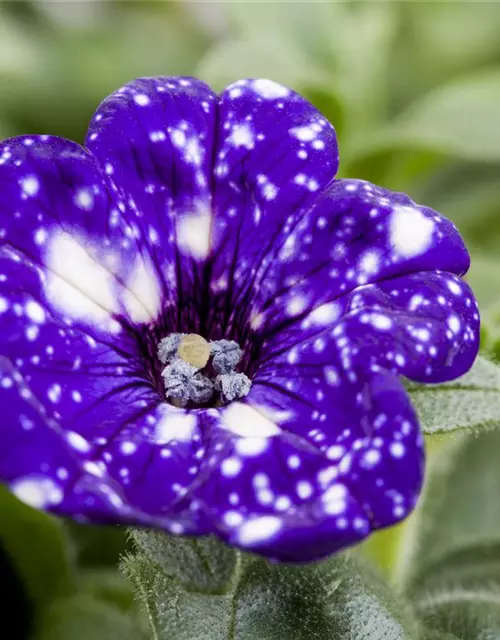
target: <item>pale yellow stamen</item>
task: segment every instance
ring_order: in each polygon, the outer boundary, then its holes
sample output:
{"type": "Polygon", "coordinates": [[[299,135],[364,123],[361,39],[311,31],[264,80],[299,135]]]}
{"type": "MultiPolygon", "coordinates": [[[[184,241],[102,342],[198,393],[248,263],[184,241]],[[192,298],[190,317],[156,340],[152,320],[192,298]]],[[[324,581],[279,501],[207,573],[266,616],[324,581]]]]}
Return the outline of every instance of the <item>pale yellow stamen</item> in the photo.
{"type": "Polygon", "coordinates": [[[197,334],[187,334],[181,338],[177,352],[177,356],[186,362],[199,369],[204,368],[210,358],[210,345],[203,337],[197,334]]]}

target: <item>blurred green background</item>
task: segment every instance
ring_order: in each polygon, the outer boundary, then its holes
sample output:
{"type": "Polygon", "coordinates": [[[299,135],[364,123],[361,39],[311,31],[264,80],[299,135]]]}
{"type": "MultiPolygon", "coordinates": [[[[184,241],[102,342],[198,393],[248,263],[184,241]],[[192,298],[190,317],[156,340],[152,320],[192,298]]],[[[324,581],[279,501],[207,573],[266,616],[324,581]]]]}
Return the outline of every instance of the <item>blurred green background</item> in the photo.
{"type": "MultiPolygon", "coordinates": [[[[309,98],[334,123],[340,139],[341,175],[367,179],[389,188],[408,192],[414,200],[430,205],[455,221],[470,247],[473,263],[469,278],[478,297],[485,322],[493,327],[500,315],[500,37],[500,2],[198,2],[137,0],[100,2],[0,0],[0,137],[29,133],[51,133],[82,141],[89,120],[98,103],[111,91],[136,76],[189,74],[200,77],[218,89],[243,76],[267,77],[288,85],[309,98]]],[[[56,598],[71,592],[79,595],[64,615],[89,618],[100,601],[111,603],[116,611],[132,607],[130,593],[113,568],[127,544],[121,531],[63,525],[29,510],[3,492],[0,496],[0,537],[4,551],[0,560],[2,618],[16,621],[9,640],[27,637],[28,629],[50,628],[56,598]]],[[[392,551],[391,533],[371,543],[371,554],[387,563],[392,551]]],[[[52,629],[36,636],[56,640],[60,636],[52,629]]],[[[128,638],[126,629],[116,638],[128,638]]]]}

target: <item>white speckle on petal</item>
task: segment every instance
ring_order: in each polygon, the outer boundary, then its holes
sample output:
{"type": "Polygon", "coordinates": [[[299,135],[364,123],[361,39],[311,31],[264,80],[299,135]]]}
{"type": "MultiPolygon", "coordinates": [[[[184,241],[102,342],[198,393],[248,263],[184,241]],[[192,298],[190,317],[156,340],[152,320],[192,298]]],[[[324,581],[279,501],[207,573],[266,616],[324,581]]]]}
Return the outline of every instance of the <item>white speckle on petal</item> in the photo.
{"type": "Polygon", "coordinates": [[[40,186],[38,179],[34,176],[25,176],[20,182],[23,193],[27,196],[34,196],[38,193],[40,186]]]}
{"type": "Polygon", "coordinates": [[[256,546],[274,537],[280,530],[282,526],[282,521],[279,517],[269,515],[253,518],[246,522],[239,528],[237,537],[238,541],[242,546],[251,547],[256,546]]]}
{"type": "Polygon", "coordinates": [[[197,418],[193,413],[189,413],[179,410],[174,410],[169,407],[165,412],[163,417],[156,426],[156,442],[159,444],[164,444],[175,440],[176,441],[186,442],[191,440],[196,429],[197,423],[197,418]]]}
{"type": "Polygon", "coordinates": [[[47,395],[49,399],[52,403],[56,403],[59,402],[61,396],[61,392],[62,390],[60,385],[58,384],[54,384],[50,386],[48,390],[47,395]]]}
{"type": "Polygon", "coordinates": [[[453,333],[457,333],[460,331],[461,325],[459,319],[454,315],[453,315],[448,318],[448,325],[451,330],[453,333]]]}
{"type": "Polygon", "coordinates": [[[130,455],[136,452],[137,448],[137,445],[133,442],[129,441],[125,441],[121,443],[120,447],[120,451],[125,455],[130,455]]]}
{"type": "Polygon", "coordinates": [[[303,321],[304,328],[308,328],[311,324],[316,325],[328,325],[334,322],[340,315],[340,306],[333,302],[329,303],[326,303],[319,306],[309,313],[303,321]]]}
{"type": "Polygon", "coordinates": [[[134,101],[137,105],[142,106],[147,106],[150,102],[150,101],[149,97],[145,94],[136,94],[134,97],[134,101]]]}
{"type": "Polygon", "coordinates": [[[277,435],[282,432],[279,427],[272,421],[250,405],[239,402],[233,402],[222,411],[221,422],[223,427],[228,430],[237,435],[245,437],[254,437],[265,438],[271,436],[277,435]]]}
{"type": "Polygon", "coordinates": [[[47,278],[45,283],[47,296],[51,303],[61,311],[73,318],[83,319],[100,326],[104,325],[109,328],[111,319],[110,314],[117,313],[119,309],[115,294],[113,278],[109,271],[96,261],[84,247],[84,240],[80,243],[71,235],[65,232],[57,232],[51,237],[47,251],[47,278]]]}
{"type": "Polygon", "coordinates": [[[123,303],[133,323],[145,323],[154,321],[160,313],[162,301],[161,296],[161,287],[156,274],[155,270],[150,261],[138,256],[134,266],[126,284],[126,288],[123,294],[123,303]]]}
{"type": "Polygon", "coordinates": [[[425,252],[429,247],[431,243],[434,230],[434,222],[417,209],[412,207],[395,207],[390,223],[390,238],[392,246],[396,253],[405,258],[412,258],[425,252]]]}
{"type": "Polygon", "coordinates": [[[27,316],[34,322],[39,323],[43,323],[45,320],[45,313],[43,307],[35,301],[29,301],[25,306],[27,316]]]}
{"type": "Polygon", "coordinates": [[[253,89],[257,94],[266,99],[276,99],[285,97],[289,95],[289,90],[285,87],[273,81],[265,79],[258,79],[253,81],[252,86],[253,89]]]}
{"type": "Polygon", "coordinates": [[[75,432],[69,431],[66,435],[67,440],[70,445],[75,449],[79,451],[84,453],[89,452],[91,447],[89,442],[79,434],[75,432]]]}
{"type": "Polygon", "coordinates": [[[268,438],[262,437],[248,437],[246,438],[240,438],[236,440],[235,447],[237,452],[241,455],[250,457],[259,455],[264,452],[267,448],[269,444],[268,438]]]}
{"type": "Polygon", "coordinates": [[[177,240],[178,246],[181,252],[198,260],[202,260],[208,256],[210,249],[210,239],[212,216],[207,208],[202,207],[198,213],[181,215],[177,219],[177,240]]]}
{"type": "Polygon", "coordinates": [[[252,129],[249,125],[245,124],[235,125],[232,130],[231,134],[228,139],[229,142],[236,147],[242,146],[251,149],[254,145],[254,134],[252,129]]]}
{"type": "Polygon", "coordinates": [[[11,485],[11,490],[17,498],[29,506],[40,509],[59,504],[63,498],[63,493],[61,489],[52,479],[42,476],[27,476],[14,481],[11,485]]]}
{"type": "Polygon", "coordinates": [[[224,460],[221,465],[221,473],[226,477],[234,477],[239,474],[242,468],[241,460],[235,457],[231,457],[224,460]]]}
{"type": "Polygon", "coordinates": [[[94,196],[90,190],[85,188],[81,188],[83,189],[78,190],[75,196],[75,204],[80,208],[84,210],[88,211],[92,209],[94,204],[94,196]]]}
{"type": "Polygon", "coordinates": [[[301,141],[310,141],[317,137],[317,132],[313,128],[309,126],[300,126],[289,129],[289,133],[301,141]]]}

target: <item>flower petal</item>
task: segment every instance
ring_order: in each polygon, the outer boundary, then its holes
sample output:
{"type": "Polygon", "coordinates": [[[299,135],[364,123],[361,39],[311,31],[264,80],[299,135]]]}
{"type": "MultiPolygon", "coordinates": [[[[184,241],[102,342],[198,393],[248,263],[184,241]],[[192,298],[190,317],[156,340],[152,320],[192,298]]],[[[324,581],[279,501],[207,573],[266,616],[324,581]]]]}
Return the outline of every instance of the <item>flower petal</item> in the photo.
{"type": "Polygon", "coordinates": [[[60,514],[98,522],[154,523],[167,528],[172,525],[176,531],[198,532],[196,521],[188,511],[185,503],[176,507],[198,472],[203,452],[201,416],[197,418],[164,403],[145,371],[144,357],[135,340],[114,335],[108,344],[98,335],[77,328],[51,312],[38,295],[39,280],[29,264],[13,263],[1,256],[0,266],[0,322],[2,330],[0,337],[0,401],[5,411],[1,425],[0,476],[20,498],[35,506],[60,514]]]}
{"type": "Polygon", "coordinates": [[[291,230],[300,211],[308,207],[317,195],[334,177],[338,167],[338,149],[335,131],[329,122],[307,101],[289,89],[268,80],[241,80],[228,87],[219,98],[219,120],[214,172],[214,205],[215,213],[213,233],[214,257],[212,268],[212,286],[215,293],[226,291],[234,308],[241,303],[238,299],[251,284],[253,275],[265,266],[272,255],[275,240],[285,228],[291,230]]]}
{"type": "Polygon", "coordinates": [[[453,274],[440,272],[421,272],[361,287],[339,298],[333,303],[323,303],[282,326],[280,332],[268,338],[264,345],[260,362],[255,364],[256,369],[274,362],[276,357],[286,353],[290,363],[300,365],[303,351],[311,341],[314,351],[321,355],[331,346],[341,358],[343,371],[355,374],[368,371],[391,370],[414,380],[424,382],[440,382],[456,378],[468,370],[476,357],[479,346],[479,314],[476,302],[468,284],[453,274]]]}
{"type": "Polygon", "coordinates": [[[151,319],[159,304],[145,278],[135,281],[136,264],[148,264],[127,230],[132,229],[125,216],[119,216],[120,225],[108,224],[114,202],[93,159],[79,146],[68,141],[43,136],[8,140],[0,146],[0,225],[2,242],[0,248],[0,394],[5,413],[1,428],[0,477],[9,483],[20,497],[55,512],[98,521],[120,521],[148,523],[155,517],[168,527],[167,511],[191,482],[199,461],[199,424],[163,403],[156,387],[147,332],[141,332],[138,323],[151,319]],[[161,492],[152,490],[160,481],[164,485],[161,492]]]}
{"type": "Polygon", "coordinates": [[[164,300],[164,287],[155,269],[148,248],[136,234],[136,213],[125,207],[103,183],[104,176],[93,158],[76,143],[48,136],[32,136],[7,140],[0,145],[0,156],[4,159],[0,168],[0,223],[3,229],[3,253],[12,260],[28,262],[39,276],[40,296],[49,307],[66,319],[108,336],[120,333],[125,325],[138,325],[158,319],[164,300]]]}
{"type": "Polygon", "coordinates": [[[137,212],[136,225],[140,234],[148,243],[159,270],[168,269],[168,282],[172,300],[176,295],[176,287],[182,288],[182,280],[189,282],[193,278],[191,260],[203,261],[210,249],[212,161],[216,122],[216,96],[206,84],[193,78],[156,77],[134,80],[111,94],[98,108],[91,123],[86,142],[89,149],[100,161],[111,183],[123,200],[137,212]]]}
{"type": "Polygon", "coordinates": [[[313,384],[310,375],[330,376],[330,365],[308,362],[309,376],[298,381],[303,386],[309,384],[316,395],[321,387],[330,394],[312,404],[310,397],[296,398],[289,389],[286,364],[275,364],[272,375],[257,378],[250,394],[242,403],[234,403],[221,411],[221,428],[212,430],[211,454],[207,479],[193,494],[202,511],[206,513],[213,531],[231,543],[264,554],[281,561],[301,562],[314,560],[357,542],[373,530],[399,521],[412,510],[420,490],[423,472],[423,444],[415,415],[403,388],[392,373],[376,373],[357,383],[344,379],[333,386],[331,376],[326,383],[313,384]]]}
{"type": "MultiPolygon", "coordinates": [[[[479,317],[472,293],[459,278],[468,268],[469,258],[462,240],[453,224],[430,209],[416,206],[405,194],[393,193],[363,182],[339,180],[330,185],[291,232],[283,235],[281,248],[259,282],[249,321],[260,341],[264,336],[270,345],[287,342],[290,346],[298,340],[336,324],[343,315],[358,315],[369,325],[369,312],[379,311],[395,317],[399,331],[380,332],[374,351],[386,354],[394,347],[396,356],[399,342],[407,344],[397,361],[404,355],[408,365],[397,370],[418,380],[439,381],[460,375],[469,368],[477,349],[479,317]],[[411,342],[414,348],[406,353],[411,342]]],[[[354,318],[350,325],[357,334],[356,343],[364,343],[367,326],[354,328],[354,318]]]]}

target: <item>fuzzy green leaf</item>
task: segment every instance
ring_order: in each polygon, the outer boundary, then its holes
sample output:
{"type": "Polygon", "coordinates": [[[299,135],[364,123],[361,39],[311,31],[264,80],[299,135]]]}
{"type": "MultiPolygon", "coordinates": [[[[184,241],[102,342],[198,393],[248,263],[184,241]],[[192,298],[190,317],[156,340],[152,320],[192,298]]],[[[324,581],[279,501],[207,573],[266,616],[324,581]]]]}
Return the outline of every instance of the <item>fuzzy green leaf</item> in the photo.
{"type": "Polygon", "coordinates": [[[229,589],[239,565],[239,556],[235,549],[228,547],[213,537],[195,538],[168,535],[158,531],[132,529],[131,537],[139,549],[152,561],[158,565],[168,575],[175,577],[184,588],[189,591],[204,593],[221,593],[229,589]]]}
{"type": "Polygon", "coordinates": [[[229,640],[235,637],[229,635],[233,606],[233,598],[232,594],[212,595],[185,591],[174,578],[167,575],[144,555],[129,556],[123,560],[121,567],[124,574],[131,583],[149,621],[152,637],[157,640],[229,640]]]}
{"type": "MultiPolygon", "coordinates": [[[[452,591],[437,592],[418,602],[416,608],[423,624],[434,630],[446,634],[443,640],[449,638],[448,634],[452,634],[452,638],[463,640],[494,640],[500,637],[500,591],[494,592],[489,589],[473,591],[458,588],[452,591]]],[[[437,635],[436,640],[441,637],[437,635]]]]}
{"type": "Polygon", "coordinates": [[[416,624],[405,603],[398,598],[372,569],[349,554],[335,556],[316,565],[298,566],[273,565],[261,559],[246,563],[238,585],[231,594],[211,595],[185,592],[176,580],[164,574],[144,556],[128,557],[123,564],[123,569],[143,603],[153,631],[153,637],[159,640],[280,640],[287,637],[296,640],[353,640],[413,640],[417,638],[416,624]]]}
{"type": "Polygon", "coordinates": [[[420,385],[412,384],[408,385],[412,400],[420,419],[424,433],[429,434],[450,432],[460,429],[472,429],[476,430],[494,427],[500,418],[500,367],[483,357],[478,357],[471,370],[459,379],[448,383],[437,385],[420,385]]]}
{"type": "Polygon", "coordinates": [[[275,565],[260,561],[250,566],[238,589],[238,603],[234,622],[235,638],[239,640],[278,640],[284,638],[293,638],[297,640],[323,640],[327,638],[338,640],[398,640],[416,638],[416,630],[414,622],[406,606],[371,567],[350,554],[341,554],[314,565],[296,567],[275,565]]]}

